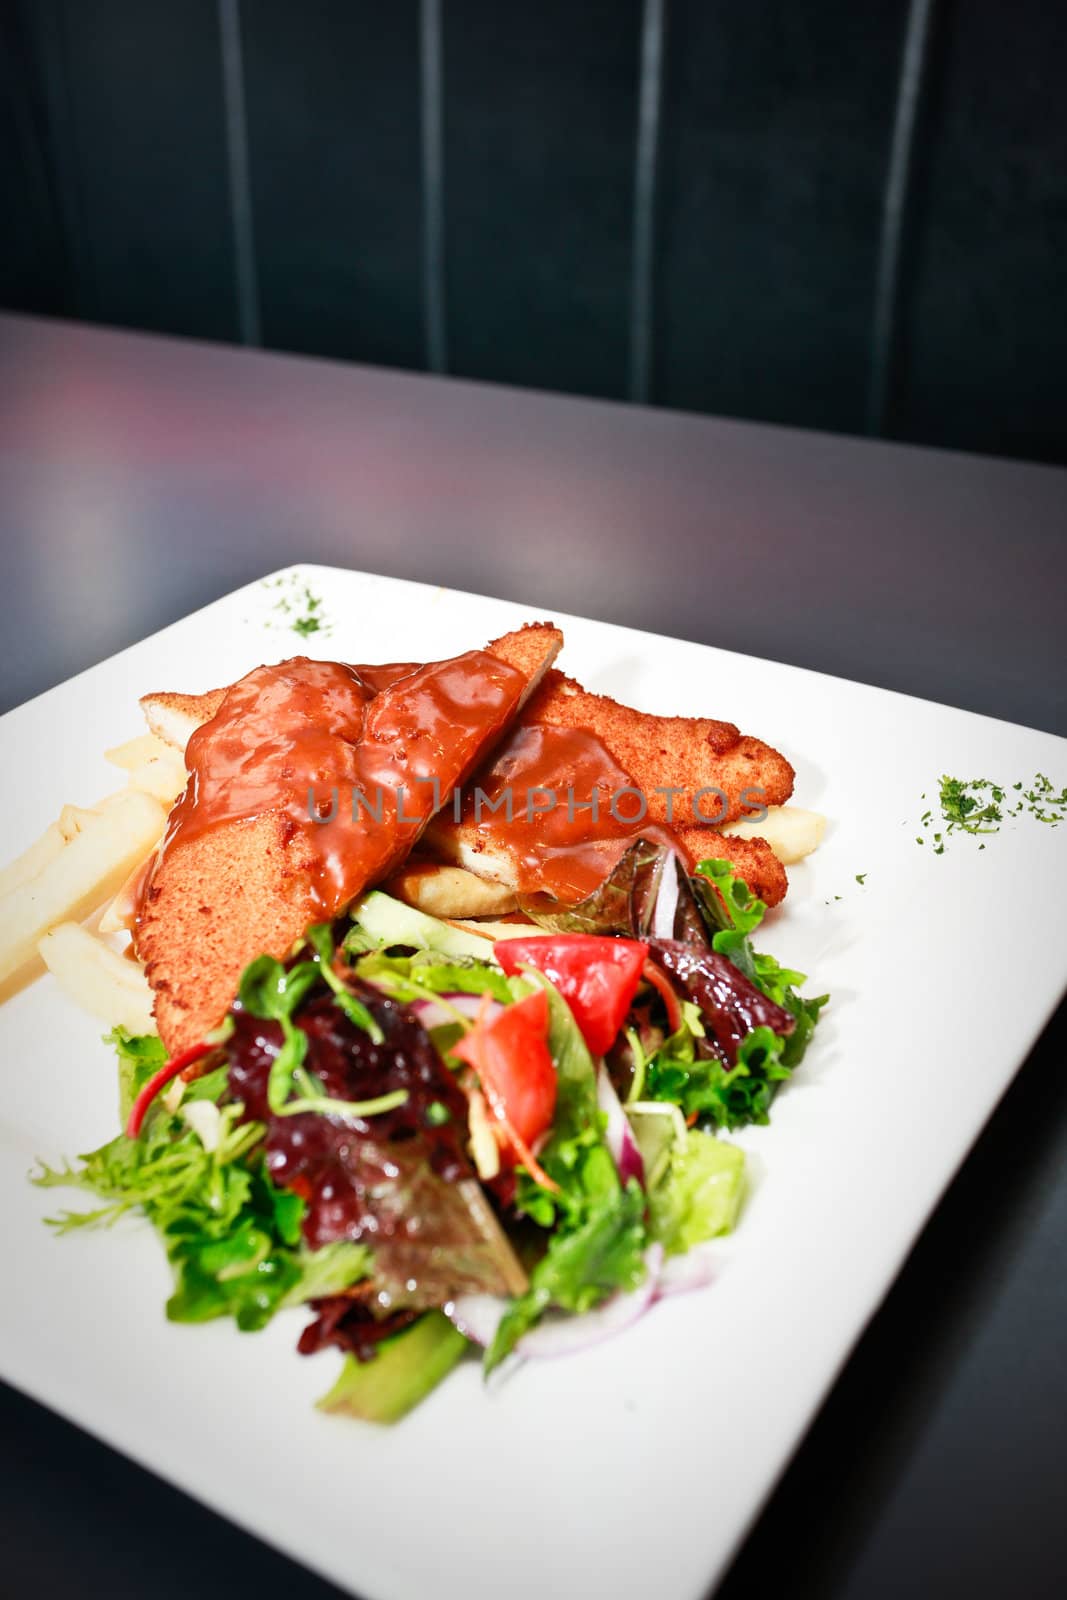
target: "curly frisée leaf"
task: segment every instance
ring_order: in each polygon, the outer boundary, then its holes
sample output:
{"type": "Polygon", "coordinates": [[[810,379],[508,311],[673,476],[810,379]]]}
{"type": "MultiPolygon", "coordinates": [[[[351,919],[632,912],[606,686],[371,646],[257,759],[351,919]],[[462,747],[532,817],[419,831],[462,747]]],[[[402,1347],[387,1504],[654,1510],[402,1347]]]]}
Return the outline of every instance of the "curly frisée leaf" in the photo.
{"type": "MultiPolygon", "coordinates": [[[[643,1306],[658,1292],[662,1254],[680,1255],[733,1227],[744,1193],[744,1155],[715,1132],[766,1120],[775,1091],[801,1058],[826,1001],[801,996],[804,977],[751,947],[766,908],[724,861],[704,861],[691,879],[676,851],[639,839],[591,899],[562,913],[541,897],[529,910],[539,922],[641,939],[645,983],[627,989],[623,1032],[589,1045],[563,993],[529,963],[509,977],[489,957],[491,946],[374,891],[360,902],[352,930],[338,949],[333,925],[312,925],[283,962],[263,955],[245,969],[225,1037],[212,1037],[203,1075],[153,1103],[135,1140],[122,1134],[72,1167],[39,1170],[37,1184],[79,1188],[96,1198],[87,1209],[51,1218],[57,1231],[104,1225],[140,1210],[160,1233],[174,1276],[167,1317],[187,1323],[231,1316],[241,1330],[261,1329],[280,1308],[313,1301],[317,1318],[299,1343],[304,1354],[334,1343],[351,1355],[323,1407],[378,1421],[396,1420],[461,1358],[467,1343],[440,1312],[463,1296],[491,1297],[498,1320],[483,1362],[488,1374],[505,1359],[542,1317],[582,1316],[645,1285],[643,1306]],[[555,1095],[509,1155],[508,1170],[479,1178],[470,1161],[469,1095],[478,1082],[454,1045],[516,1013],[515,1003],[536,1009],[540,1066],[555,1095]],[[617,1128],[624,1116],[640,1150],[638,1182],[617,1128]],[[614,1081],[610,1143],[597,1076],[614,1081]]],[[[160,1070],[178,1072],[158,1041],[114,1030],[123,1110],[160,1070]]],[[[521,1089],[529,1091],[530,1051],[517,1049],[507,1060],[521,1089]]],[[[572,940],[565,971],[587,976],[572,940]]]]}
{"type": "Polygon", "coordinates": [[[787,1042],[765,1025],[753,1029],[739,1045],[736,1063],[730,1068],[714,1055],[700,1056],[684,1029],[673,1035],[647,1064],[644,1094],[648,1099],[676,1104],[686,1118],[695,1118],[702,1125],[734,1130],[752,1123],[766,1125],[777,1085],[792,1074],[783,1060],[787,1042]]]}
{"type": "Polygon", "coordinates": [[[652,940],[653,949],[687,994],[680,1027],[641,1065],[642,1094],[650,1100],[678,1105],[685,1117],[705,1127],[736,1129],[749,1123],[766,1124],[776,1090],[802,1059],[828,997],[808,999],[797,993],[805,974],[781,966],[775,957],[754,951],[749,936],[762,920],[766,907],[733,872],[728,861],[701,861],[691,882],[707,921],[711,947],[652,940]]]}
{"type": "Polygon", "coordinates": [[[754,951],[748,936],[762,921],[767,909],[725,861],[707,859],[698,864],[692,883],[700,895],[702,908],[717,928],[711,941],[715,952],[726,955],[767,998],[793,1016],[795,1026],[781,1053],[781,1065],[791,1069],[799,1065],[813,1036],[822,1010],[829,1002],[829,995],[807,998],[797,992],[807,980],[805,974],[781,966],[774,956],[754,951]]]}
{"type": "Polygon", "coordinates": [[[107,1204],[88,1212],[65,1212],[46,1220],[61,1233],[86,1225],[109,1225],[130,1211],[141,1207],[155,1220],[180,1216],[186,1207],[197,1205],[205,1192],[220,1213],[227,1210],[228,1168],[263,1139],[264,1128],[255,1122],[234,1126],[241,1109],[238,1105],[223,1110],[214,1150],[207,1151],[200,1137],[179,1118],[160,1112],[148,1122],[141,1137],[132,1140],[122,1133],[93,1152],[79,1157],[82,1166],[54,1169],[43,1163],[31,1180],[39,1187],[76,1187],[102,1198],[107,1204]]]}
{"type": "Polygon", "coordinates": [[[259,1329],[281,1307],[345,1289],[367,1275],[372,1257],[363,1246],[346,1243],[312,1252],[300,1240],[304,1201],[273,1186],[261,1163],[263,1124],[238,1121],[242,1108],[237,1104],[221,1107],[209,1148],[182,1116],[156,1112],[137,1140],[123,1134],[83,1158],[80,1169],[43,1167],[33,1178],[40,1187],[77,1187],[99,1197],[105,1204],[82,1212],[65,1211],[48,1220],[60,1234],[81,1227],[110,1225],[131,1211],[141,1210],[160,1234],[174,1273],[173,1291],[166,1308],[170,1321],[199,1322],[230,1315],[244,1332],[259,1329]]]}

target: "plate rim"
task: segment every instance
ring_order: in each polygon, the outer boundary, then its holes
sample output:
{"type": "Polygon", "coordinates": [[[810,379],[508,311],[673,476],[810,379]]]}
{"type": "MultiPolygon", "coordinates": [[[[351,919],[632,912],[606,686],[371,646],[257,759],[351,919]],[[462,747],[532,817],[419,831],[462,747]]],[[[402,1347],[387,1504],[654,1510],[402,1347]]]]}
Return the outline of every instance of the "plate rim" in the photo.
{"type": "MultiPolygon", "coordinates": [[[[958,1158],[943,1175],[936,1195],[899,1251],[875,1301],[864,1304],[863,1319],[819,1389],[806,1397],[804,1421],[743,1525],[737,1527],[728,1552],[716,1567],[713,1582],[724,1573],[792,1458],[810,1422],[832,1388],[865,1329],[897,1279],[902,1264],[1025,1061],[1059,1002],[1054,999],[1019,1051],[1012,1045],[1012,1069],[966,1142],[958,1158]]],[[[296,562],[243,584],[14,707],[0,718],[0,730],[9,725],[9,719],[26,715],[81,680],[243,594],[253,592],[275,578],[318,573],[328,580],[335,576],[449,594],[487,604],[501,604],[537,613],[541,607],[526,607],[524,602],[415,580],[314,563],[296,562]]],[[[708,650],[738,663],[755,662],[791,676],[798,674],[864,696],[889,696],[892,702],[916,704],[950,717],[1000,729],[1020,731],[1067,749],[1067,740],[1057,734],[878,686],[794,665],[608,621],[556,613],[564,621],[580,622],[645,641],[679,644],[691,649],[708,650]]],[[[198,1495],[179,1470],[152,1459],[144,1451],[124,1441],[120,1444],[84,1412],[60,1407],[0,1369],[0,1376],[26,1397],[85,1430],[109,1448],[117,1449],[141,1468],[171,1484],[263,1542],[337,1583],[351,1583],[326,1562],[318,1562],[309,1550],[272,1534],[229,1504],[225,1510],[198,1495]]],[[[383,1599],[408,1592],[379,1582],[374,1592],[383,1599]]]]}

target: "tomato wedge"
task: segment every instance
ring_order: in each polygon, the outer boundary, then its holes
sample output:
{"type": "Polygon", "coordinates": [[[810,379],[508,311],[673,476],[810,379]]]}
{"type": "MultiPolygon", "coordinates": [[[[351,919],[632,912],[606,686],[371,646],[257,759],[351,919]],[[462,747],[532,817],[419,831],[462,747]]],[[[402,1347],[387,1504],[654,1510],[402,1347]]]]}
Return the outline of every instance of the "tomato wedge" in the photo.
{"type": "Polygon", "coordinates": [[[568,1003],[589,1050],[596,1056],[603,1055],[617,1038],[633,1000],[648,953],[647,944],[622,938],[579,934],[560,934],[516,938],[494,943],[494,956],[506,973],[516,974],[522,966],[531,966],[546,975],[568,1003]]]}
{"type": "Polygon", "coordinates": [[[557,1074],[547,1043],[549,1013],[546,993],[540,991],[506,1007],[487,1022],[477,1024],[451,1049],[451,1053],[475,1068],[492,1111],[515,1137],[516,1153],[523,1155],[551,1125],[556,1103],[557,1074]]]}

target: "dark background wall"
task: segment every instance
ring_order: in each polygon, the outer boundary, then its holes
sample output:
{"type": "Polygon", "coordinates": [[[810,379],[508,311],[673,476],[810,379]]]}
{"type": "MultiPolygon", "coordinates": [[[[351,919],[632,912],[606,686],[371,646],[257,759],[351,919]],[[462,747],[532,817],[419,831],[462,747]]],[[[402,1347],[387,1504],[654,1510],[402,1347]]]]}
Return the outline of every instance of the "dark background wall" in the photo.
{"type": "Polygon", "coordinates": [[[1066,462],[1067,7],[1041,0],[822,0],[537,0],[31,0],[0,0],[0,304],[109,323],[576,392],[1066,462]]]}

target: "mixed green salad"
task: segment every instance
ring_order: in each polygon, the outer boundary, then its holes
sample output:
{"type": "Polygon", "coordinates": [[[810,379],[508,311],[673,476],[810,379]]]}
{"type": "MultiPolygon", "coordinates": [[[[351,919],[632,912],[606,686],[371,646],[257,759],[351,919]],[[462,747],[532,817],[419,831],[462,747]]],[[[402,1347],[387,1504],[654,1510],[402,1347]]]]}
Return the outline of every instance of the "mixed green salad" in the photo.
{"type": "Polygon", "coordinates": [[[639,840],[593,897],[574,908],[528,906],[530,929],[496,943],[371,891],[341,923],[311,927],[286,962],[263,956],[249,965],[223,1028],[168,1063],[159,1039],[114,1032],[123,1132],[72,1167],[41,1167],[35,1183],[85,1189],[94,1203],[48,1219],[61,1234],[142,1213],[158,1232],[174,1273],[167,1317],[181,1323],[231,1316],[241,1331],[257,1331],[281,1310],[301,1305],[313,1314],[298,1342],[303,1354],[339,1347],[345,1363],[322,1407],[385,1423],[405,1414],[475,1347],[488,1374],[506,1361],[577,1350],[626,1326],[665,1294],[709,1281],[708,1241],[734,1227],[744,1192],[744,1153],[726,1135],[750,1123],[766,1123],[775,1093],[801,1061],[826,1000],[801,997],[804,978],[751,945],[766,908],[723,861],[704,861],[690,877],[671,850],[639,840]]]}

